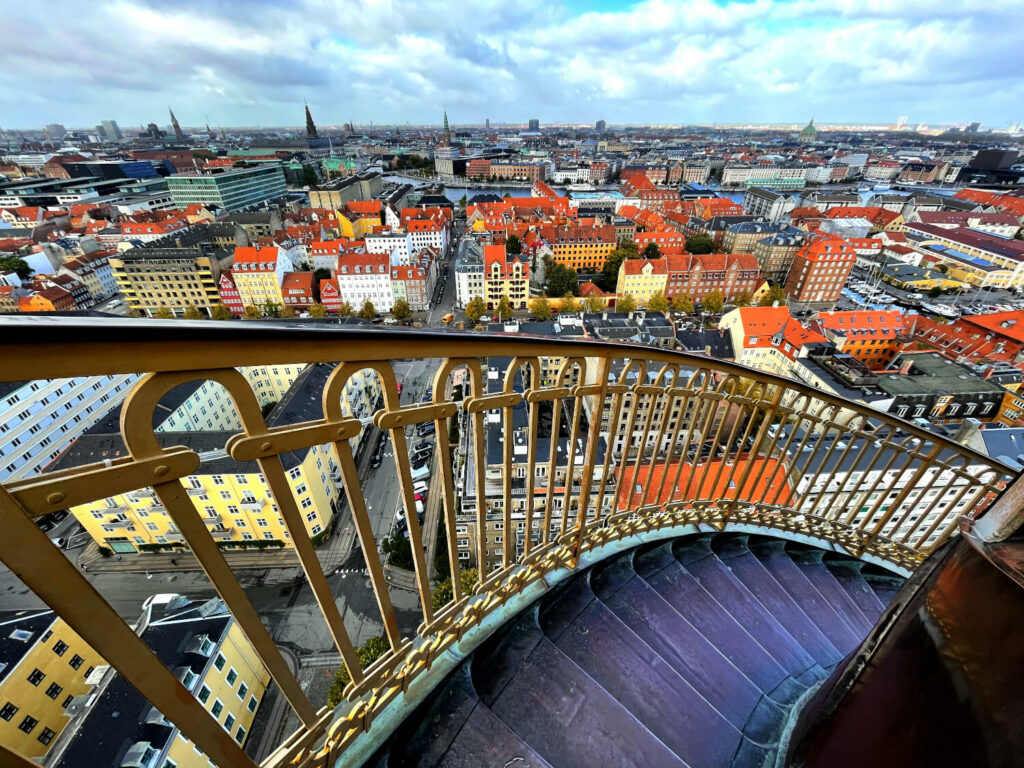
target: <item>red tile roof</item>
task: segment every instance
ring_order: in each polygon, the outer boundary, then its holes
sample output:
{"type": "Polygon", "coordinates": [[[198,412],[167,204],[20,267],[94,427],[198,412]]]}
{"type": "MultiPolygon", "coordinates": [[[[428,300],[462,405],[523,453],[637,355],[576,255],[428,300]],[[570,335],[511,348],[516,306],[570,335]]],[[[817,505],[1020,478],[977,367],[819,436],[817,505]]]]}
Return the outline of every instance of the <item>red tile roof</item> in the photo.
{"type": "Polygon", "coordinates": [[[236,248],[234,254],[233,268],[237,270],[242,265],[250,264],[257,265],[261,265],[265,268],[268,266],[276,265],[279,255],[279,250],[277,246],[265,247],[255,247],[250,246],[236,248]]]}

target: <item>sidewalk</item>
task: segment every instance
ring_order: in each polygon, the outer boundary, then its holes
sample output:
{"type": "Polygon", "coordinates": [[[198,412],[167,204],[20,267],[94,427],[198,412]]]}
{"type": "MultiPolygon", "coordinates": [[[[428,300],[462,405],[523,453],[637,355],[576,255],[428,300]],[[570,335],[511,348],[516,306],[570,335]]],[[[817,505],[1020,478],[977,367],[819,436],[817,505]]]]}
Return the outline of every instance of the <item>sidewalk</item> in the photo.
{"type": "MultiPolygon", "coordinates": [[[[151,573],[196,571],[202,569],[192,551],[172,552],[151,552],[103,557],[96,543],[91,541],[77,557],[78,566],[88,573],[151,573]]],[[[300,568],[298,557],[292,548],[257,550],[221,551],[232,570],[300,568]]],[[[325,573],[330,574],[346,560],[355,541],[354,527],[345,511],[333,535],[315,551],[325,573]]]]}

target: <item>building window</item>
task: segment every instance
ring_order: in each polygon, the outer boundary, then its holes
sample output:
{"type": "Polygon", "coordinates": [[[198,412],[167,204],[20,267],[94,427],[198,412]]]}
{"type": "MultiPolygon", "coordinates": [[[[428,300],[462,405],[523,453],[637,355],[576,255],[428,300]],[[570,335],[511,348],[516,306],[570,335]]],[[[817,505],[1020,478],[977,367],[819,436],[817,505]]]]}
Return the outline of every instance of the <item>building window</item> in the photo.
{"type": "Polygon", "coordinates": [[[219,671],[223,670],[226,663],[226,658],[219,652],[215,661],[215,668],[219,671]]]}
{"type": "Polygon", "coordinates": [[[233,685],[237,679],[238,675],[237,671],[232,667],[227,674],[226,679],[229,685],[233,685]]]}
{"type": "Polygon", "coordinates": [[[211,709],[211,712],[214,717],[218,717],[223,710],[223,704],[218,698],[214,703],[211,709]]]}
{"type": "Polygon", "coordinates": [[[45,674],[37,668],[34,668],[32,672],[29,675],[27,679],[33,686],[38,686],[45,677],[45,674]]]}
{"type": "Polygon", "coordinates": [[[63,689],[62,686],[52,682],[46,691],[46,695],[55,701],[63,689]]]}
{"type": "Polygon", "coordinates": [[[246,731],[243,726],[239,726],[236,732],[235,736],[235,740],[240,744],[242,743],[246,735],[246,731]]]}
{"type": "Polygon", "coordinates": [[[62,703],[62,706],[65,710],[70,705],[74,698],[74,695],[68,695],[62,703]]]}
{"type": "Polygon", "coordinates": [[[63,656],[69,646],[62,641],[58,640],[56,644],[53,647],[53,651],[59,656],[63,656]]]}
{"type": "Polygon", "coordinates": [[[45,745],[49,744],[52,740],[56,732],[48,728],[44,728],[43,730],[37,738],[39,742],[45,745]]]}
{"type": "Polygon", "coordinates": [[[257,708],[258,704],[258,700],[255,696],[251,696],[248,702],[247,706],[248,712],[255,712],[257,708]]]}
{"type": "Polygon", "coordinates": [[[205,703],[207,702],[211,693],[211,689],[205,684],[201,686],[201,687],[197,697],[200,702],[205,703]]]}
{"type": "Polygon", "coordinates": [[[84,659],[80,656],[76,654],[69,660],[69,665],[74,669],[78,670],[84,661],[84,659]]]}
{"type": "MultiPolygon", "coordinates": [[[[10,721],[17,712],[19,708],[10,702],[6,702],[0,710],[0,718],[6,721],[10,721]]],[[[249,710],[252,711],[254,707],[249,710]]]]}
{"type": "Polygon", "coordinates": [[[224,724],[225,729],[229,731],[235,725],[236,719],[233,714],[229,713],[225,719],[224,724]]]}
{"type": "Polygon", "coordinates": [[[30,716],[26,716],[18,726],[20,730],[26,733],[31,733],[35,726],[37,725],[38,721],[34,718],[30,716]]]}

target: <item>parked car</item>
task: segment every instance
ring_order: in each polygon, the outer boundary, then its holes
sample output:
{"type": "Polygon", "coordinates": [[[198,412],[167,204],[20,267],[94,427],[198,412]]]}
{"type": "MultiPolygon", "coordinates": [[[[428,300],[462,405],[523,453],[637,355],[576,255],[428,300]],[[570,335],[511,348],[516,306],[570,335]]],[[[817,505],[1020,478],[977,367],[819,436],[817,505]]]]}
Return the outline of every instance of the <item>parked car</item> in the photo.
{"type": "Polygon", "coordinates": [[[41,517],[36,520],[37,525],[44,533],[52,530],[56,527],[54,523],[45,517],[41,517]]]}

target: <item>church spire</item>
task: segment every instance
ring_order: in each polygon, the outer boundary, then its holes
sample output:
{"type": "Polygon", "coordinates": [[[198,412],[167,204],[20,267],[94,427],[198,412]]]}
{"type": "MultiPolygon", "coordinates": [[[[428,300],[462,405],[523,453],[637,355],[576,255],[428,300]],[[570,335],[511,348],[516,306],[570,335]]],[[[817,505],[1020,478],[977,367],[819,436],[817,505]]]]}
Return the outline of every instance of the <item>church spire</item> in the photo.
{"type": "Polygon", "coordinates": [[[444,112],[442,137],[441,142],[442,146],[446,146],[450,145],[451,139],[451,133],[446,108],[445,108],[444,112]]]}
{"type": "Polygon", "coordinates": [[[184,143],[185,137],[181,128],[171,108],[169,106],[169,110],[172,128],[175,136],[175,140],[179,143],[184,143]]]}
{"type": "Polygon", "coordinates": [[[305,104],[306,135],[307,138],[318,138],[317,129],[310,112],[308,104],[305,104]]]}

